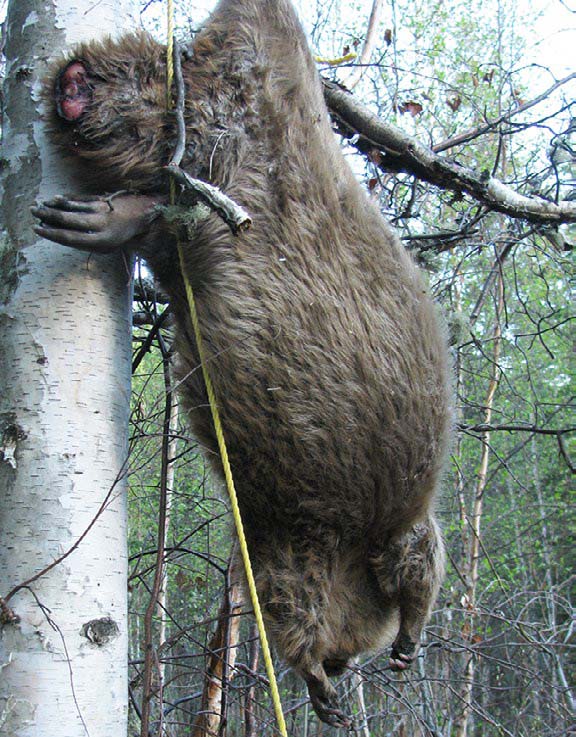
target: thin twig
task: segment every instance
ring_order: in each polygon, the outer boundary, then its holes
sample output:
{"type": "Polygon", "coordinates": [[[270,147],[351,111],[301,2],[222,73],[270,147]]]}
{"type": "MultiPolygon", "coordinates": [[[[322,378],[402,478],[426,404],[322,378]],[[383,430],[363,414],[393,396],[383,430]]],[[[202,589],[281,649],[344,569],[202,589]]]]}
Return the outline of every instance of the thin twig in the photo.
{"type": "Polygon", "coordinates": [[[346,81],[346,85],[349,89],[353,89],[361,79],[369,63],[376,40],[376,35],[381,19],[383,8],[383,0],[373,0],[363,47],[357,62],[357,66],[354,67],[350,76],[346,81]]]}
{"type": "Polygon", "coordinates": [[[51,610],[41,602],[38,596],[30,587],[26,587],[36,602],[38,606],[44,615],[49,625],[60,637],[68,669],[71,692],[78,716],[83,726],[86,735],[90,737],[90,733],[80,707],[78,700],[74,683],[74,676],[72,664],[65,638],[61,629],[51,616],[51,610]]]}
{"type": "Polygon", "coordinates": [[[43,569],[20,584],[11,589],[4,599],[4,602],[8,602],[17,592],[25,588],[30,589],[30,585],[53,569],[63,561],[77,549],[100,517],[111,500],[113,492],[116,486],[123,477],[125,473],[127,465],[127,461],[125,460],[117,476],[96,513],[84,531],[70,548],[64,553],[43,569]]]}
{"type": "Polygon", "coordinates": [[[532,434],[538,434],[559,436],[576,431],[576,427],[569,427],[561,429],[545,428],[539,427],[531,423],[504,424],[494,425],[484,423],[480,423],[473,426],[468,426],[464,424],[458,424],[458,429],[462,431],[471,432],[478,432],[482,433],[495,431],[522,432],[529,432],[532,434]]]}
{"type": "Polygon", "coordinates": [[[512,248],[516,241],[512,241],[505,244],[502,248],[496,255],[495,261],[487,278],[484,283],[477,301],[472,310],[469,321],[470,327],[475,324],[480,314],[483,305],[498,274],[501,273],[503,263],[511,252],[512,248]]]}
{"type": "Polygon", "coordinates": [[[555,83],[540,95],[510,111],[483,126],[463,132],[451,138],[432,146],[432,150],[436,153],[440,153],[455,146],[467,143],[493,130],[502,123],[509,122],[511,118],[533,107],[547,99],[555,90],[576,78],[576,73],[572,73],[555,83]]]}
{"type": "Polygon", "coordinates": [[[155,320],[142,344],[136,353],[132,362],[132,374],[134,374],[144,357],[151,349],[152,344],[162,326],[171,313],[171,309],[169,305],[155,320]]]}
{"type": "Polygon", "coordinates": [[[571,473],[574,474],[576,473],[576,467],[572,461],[568,452],[564,438],[562,432],[558,431],[557,434],[557,439],[559,447],[559,450],[571,473]]]}
{"type": "MultiPolygon", "coordinates": [[[[246,695],[244,709],[245,733],[245,737],[257,737],[257,728],[255,711],[256,703],[256,697],[257,679],[255,676],[250,685],[246,695]]],[[[256,674],[258,666],[259,650],[259,644],[257,627],[254,621],[250,627],[249,639],[250,643],[249,650],[249,668],[252,674],[256,674]]]]}

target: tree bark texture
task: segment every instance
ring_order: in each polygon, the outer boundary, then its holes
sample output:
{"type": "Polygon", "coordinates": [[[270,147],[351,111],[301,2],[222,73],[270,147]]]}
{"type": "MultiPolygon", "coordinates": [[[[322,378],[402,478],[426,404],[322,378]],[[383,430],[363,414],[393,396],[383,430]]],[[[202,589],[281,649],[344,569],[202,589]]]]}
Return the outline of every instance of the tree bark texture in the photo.
{"type": "Polygon", "coordinates": [[[12,0],[8,8],[7,64],[5,90],[6,107],[1,155],[0,228],[0,593],[18,621],[0,623],[0,736],[5,737],[121,737],[127,730],[126,523],[124,491],[131,359],[129,269],[116,257],[91,257],[39,239],[34,235],[29,207],[36,201],[62,192],[80,192],[69,165],[48,145],[40,119],[39,84],[50,57],[78,41],[133,27],[130,1],[12,0]],[[37,575],[60,558],[45,574],[37,575]]]}

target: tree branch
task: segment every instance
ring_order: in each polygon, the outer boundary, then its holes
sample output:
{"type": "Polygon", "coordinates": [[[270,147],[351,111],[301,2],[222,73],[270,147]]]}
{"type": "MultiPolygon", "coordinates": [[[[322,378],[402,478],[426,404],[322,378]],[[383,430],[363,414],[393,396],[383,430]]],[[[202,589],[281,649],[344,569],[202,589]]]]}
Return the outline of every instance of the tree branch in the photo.
{"type": "Polygon", "coordinates": [[[508,112],[495,120],[477,128],[471,129],[443,141],[433,146],[432,149],[435,153],[440,153],[455,146],[464,144],[493,130],[503,123],[509,122],[515,116],[535,106],[549,97],[555,90],[576,78],[576,73],[573,73],[559,80],[540,95],[508,112]]]}
{"type": "Polygon", "coordinates": [[[363,47],[357,62],[357,66],[354,67],[346,83],[348,88],[352,89],[361,79],[366,66],[369,62],[376,39],[376,35],[381,18],[383,9],[383,0],[373,0],[372,8],[369,19],[363,47]]]}
{"type": "Polygon", "coordinates": [[[153,341],[166,320],[170,317],[171,313],[170,307],[168,307],[157,317],[142,344],[134,356],[132,363],[132,374],[134,374],[146,354],[150,352],[153,341]]]}
{"type": "Polygon", "coordinates": [[[177,123],[177,145],[171,160],[165,168],[168,174],[183,187],[192,191],[197,199],[219,215],[230,228],[234,235],[251,227],[251,218],[245,210],[215,186],[201,180],[193,178],[179,167],[185,151],[186,135],[186,130],[184,118],[185,98],[185,87],[181,65],[181,50],[175,39],[174,44],[174,70],[176,89],[176,101],[174,112],[177,123]]]}
{"type": "Polygon", "coordinates": [[[349,93],[328,80],[323,80],[325,99],[338,130],[359,151],[370,158],[376,165],[386,171],[405,172],[432,184],[455,192],[460,195],[466,193],[489,208],[515,218],[521,218],[543,225],[556,225],[561,223],[576,222],[576,203],[564,201],[557,204],[540,198],[524,196],[486,172],[477,172],[437,155],[434,151],[393,125],[385,122],[360,103],[349,93]]]}
{"type": "Polygon", "coordinates": [[[493,425],[491,424],[481,423],[471,426],[459,423],[458,429],[464,431],[481,433],[497,431],[503,431],[514,432],[519,431],[546,435],[559,436],[576,431],[576,427],[568,427],[559,429],[547,428],[542,428],[530,423],[504,424],[493,425]]]}
{"type": "Polygon", "coordinates": [[[572,474],[576,474],[576,467],[572,461],[569,454],[563,435],[563,431],[558,431],[557,436],[557,440],[560,452],[565,462],[570,470],[572,474]]]}
{"type": "Polygon", "coordinates": [[[206,182],[192,177],[179,167],[171,163],[165,168],[175,181],[193,192],[197,199],[219,215],[230,228],[234,235],[250,228],[252,222],[250,217],[244,209],[216,187],[206,182]]]}

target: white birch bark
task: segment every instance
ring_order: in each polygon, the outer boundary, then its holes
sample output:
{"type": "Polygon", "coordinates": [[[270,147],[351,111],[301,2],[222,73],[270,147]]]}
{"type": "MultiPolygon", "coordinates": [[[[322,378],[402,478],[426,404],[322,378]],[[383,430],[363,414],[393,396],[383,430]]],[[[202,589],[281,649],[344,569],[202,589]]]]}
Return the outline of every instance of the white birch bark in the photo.
{"type": "Polygon", "coordinates": [[[73,552],[48,573],[13,595],[8,603],[21,621],[0,626],[0,736],[8,737],[122,737],[127,731],[127,699],[126,558],[124,481],[114,484],[126,460],[130,373],[130,296],[128,270],[117,257],[91,257],[39,239],[33,234],[29,205],[54,194],[79,191],[69,166],[48,144],[39,117],[39,81],[48,60],[76,41],[135,27],[129,0],[12,0],[8,13],[7,66],[0,221],[0,596],[6,597],[12,589],[39,572],[72,547],[87,530],[113,487],[108,504],[73,552]]]}

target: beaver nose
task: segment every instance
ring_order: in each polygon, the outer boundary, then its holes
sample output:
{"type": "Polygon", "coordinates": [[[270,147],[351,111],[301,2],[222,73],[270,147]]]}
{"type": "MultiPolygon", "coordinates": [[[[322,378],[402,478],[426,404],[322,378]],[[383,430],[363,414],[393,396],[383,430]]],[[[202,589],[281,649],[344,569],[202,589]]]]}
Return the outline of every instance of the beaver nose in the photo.
{"type": "Polygon", "coordinates": [[[88,80],[86,67],[81,61],[71,61],[62,71],[57,80],[55,92],[57,113],[62,119],[72,122],[79,120],[83,115],[92,99],[92,86],[88,80]]]}

